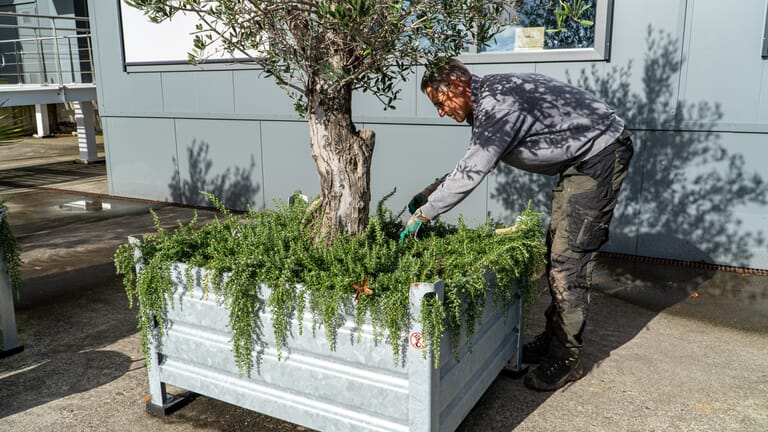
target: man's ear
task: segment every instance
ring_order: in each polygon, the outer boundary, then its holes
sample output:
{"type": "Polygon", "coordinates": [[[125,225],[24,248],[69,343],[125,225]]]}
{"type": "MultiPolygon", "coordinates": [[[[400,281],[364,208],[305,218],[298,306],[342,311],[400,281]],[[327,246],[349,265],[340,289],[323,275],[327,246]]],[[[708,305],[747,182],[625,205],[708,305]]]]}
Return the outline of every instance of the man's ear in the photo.
{"type": "Polygon", "coordinates": [[[465,82],[457,79],[451,79],[450,83],[453,90],[455,94],[463,94],[461,93],[471,94],[471,89],[469,85],[465,82]]]}

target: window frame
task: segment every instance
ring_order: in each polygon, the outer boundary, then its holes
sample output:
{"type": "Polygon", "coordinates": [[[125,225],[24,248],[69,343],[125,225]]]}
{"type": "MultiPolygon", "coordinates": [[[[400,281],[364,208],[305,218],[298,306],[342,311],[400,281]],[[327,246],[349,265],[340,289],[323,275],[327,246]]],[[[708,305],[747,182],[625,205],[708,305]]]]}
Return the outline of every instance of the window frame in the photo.
{"type": "MultiPolygon", "coordinates": [[[[503,52],[488,52],[478,53],[475,46],[470,47],[469,52],[461,55],[460,60],[467,64],[522,63],[562,62],[581,61],[608,61],[610,57],[610,52],[612,29],[614,0],[598,0],[595,9],[595,39],[593,48],[573,48],[515,52],[511,51],[503,52]]],[[[764,53],[768,52],[766,47],[764,44],[764,53]]],[[[768,19],[766,28],[768,29],[768,19]]]]}
{"type": "MultiPolygon", "coordinates": [[[[614,0],[598,0],[595,13],[595,35],[594,48],[579,48],[553,49],[537,51],[505,52],[491,52],[477,53],[476,46],[470,46],[468,52],[459,56],[460,60],[466,64],[542,63],[555,62],[600,61],[609,61],[611,42],[614,0]]],[[[241,69],[260,69],[247,58],[217,59],[211,59],[202,64],[194,65],[182,60],[162,61],[130,62],[126,60],[125,46],[121,8],[123,7],[121,0],[116,0],[118,5],[118,19],[123,71],[128,73],[145,72],[162,72],[211,71],[241,69]]],[[[768,15],[767,13],[763,49],[763,57],[768,59],[768,15]]]]}

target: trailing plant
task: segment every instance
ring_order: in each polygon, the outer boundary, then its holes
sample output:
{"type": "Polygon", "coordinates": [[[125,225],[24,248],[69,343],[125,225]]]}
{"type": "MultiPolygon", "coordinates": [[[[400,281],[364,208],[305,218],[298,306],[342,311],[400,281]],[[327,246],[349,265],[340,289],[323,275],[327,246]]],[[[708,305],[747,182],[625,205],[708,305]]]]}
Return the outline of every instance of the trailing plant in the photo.
{"type": "Polygon", "coordinates": [[[273,315],[273,327],[279,356],[287,339],[292,316],[301,319],[307,306],[312,317],[312,323],[299,322],[299,332],[309,323],[313,332],[323,327],[331,348],[335,349],[336,331],[348,316],[352,316],[359,328],[369,318],[378,341],[384,339],[391,345],[395,362],[401,359],[404,336],[414,319],[421,322],[426,344],[434,352],[436,365],[439,360],[440,338],[448,330],[456,342],[463,333],[472,335],[486,301],[487,284],[484,276],[489,272],[495,274],[495,283],[490,284],[493,300],[498,308],[508,306],[515,301],[515,284],[519,282],[527,304],[531,304],[535,296],[534,275],[543,264],[545,248],[540,214],[528,208],[518,218],[519,229],[508,234],[494,235],[497,224],[487,224],[471,230],[462,221],[456,227],[438,222],[422,229],[417,240],[396,241],[403,224],[381,202],[362,235],[339,235],[332,243],[316,242],[316,235],[306,225],[308,205],[300,199],[288,205],[280,203],[276,210],[253,211],[240,215],[229,213],[215,198],[210,197],[222,213],[213,221],[200,227],[197,217],[171,231],[162,229],[156,216],[157,233],[145,237],[140,245],[122,244],[114,255],[118,273],[122,274],[129,301],[138,303],[138,323],[147,355],[149,330],[156,326],[161,336],[165,327],[164,312],[169,307],[174,273],[190,283],[198,276],[174,268],[174,263],[181,262],[208,270],[203,287],[214,292],[231,311],[229,324],[235,358],[239,369],[249,374],[253,363],[253,353],[260,331],[258,313],[267,307],[273,315]],[[444,280],[445,300],[425,299],[419,317],[409,317],[409,287],[412,282],[444,280]],[[135,274],[135,246],[140,250],[143,269],[135,274]],[[273,289],[267,299],[261,297],[261,283],[273,289]]]}
{"type": "Polygon", "coordinates": [[[7,219],[7,208],[2,200],[0,203],[0,212],[6,212],[0,223],[0,249],[2,249],[4,259],[7,265],[7,270],[12,288],[15,292],[17,299],[20,299],[21,275],[21,265],[22,263],[20,249],[17,241],[11,229],[7,219]]]}
{"type": "MultiPolygon", "coordinates": [[[[4,201],[0,200],[0,212],[6,212],[0,223],[0,248],[7,265],[7,269],[11,285],[15,293],[17,300],[20,299],[21,285],[21,256],[19,246],[7,220],[7,208],[4,201]]],[[[19,137],[23,134],[24,128],[23,121],[16,116],[17,112],[13,109],[3,108],[3,112],[0,112],[0,142],[8,141],[19,137]]],[[[0,102],[0,107],[4,104],[0,102]]]]}

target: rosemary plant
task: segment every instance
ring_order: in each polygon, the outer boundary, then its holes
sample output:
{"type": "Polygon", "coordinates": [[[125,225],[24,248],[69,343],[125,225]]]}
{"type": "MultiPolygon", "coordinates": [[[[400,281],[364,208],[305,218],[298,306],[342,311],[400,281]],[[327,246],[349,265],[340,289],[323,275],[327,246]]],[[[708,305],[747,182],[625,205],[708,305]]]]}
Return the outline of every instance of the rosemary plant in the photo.
{"type": "Polygon", "coordinates": [[[0,202],[0,212],[5,211],[5,215],[0,223],[0,250],[2,250],[3,256],[2,258],[6,261],[8,273],[11,285],[18,299],[20,298],[21,278],[21,255],[19,246],[7,220],[7,208],[2,200],[0,202]]]}
{"type": "MultiPolygon", "coordinates": [[[[157,233],[146,237],[139,246],[144,266],[139,274],[135,274],[134,245],[122,244],[114,255],[117,271],[124,276],[125,288],[132,306],[135,298],[138,305],[138,321],[146,356],[149,330],[156,324],[161,336],[164,328],[164,312],[169,306],[173,263],[182,262],[208,270],[211,276],[206,284],[231,311],[229,324],[236,361],[241,371],[250,373],[258,328],[258,313],[265,307],[272,311],[278,354],[286,342],[292,317],[302,318],[306,306],[311,311],[313,332],[322,327],[333,350],[337,331],[347,315],[353,317],[359,328],[367,317],[373,325],[376,335],[390,344],[396,363],[401,357],[402,343],[413,319],[421,323],[427,346],[431,347],[438,365],[440,340],[447,330],[456,342],[462,331],[471,336],[485,306],[488,287],[484,276],[489,271],[495,274],[496,283],[491,285],[492,297],[498,308],[514,303],[515,283],[519,285],[529,306],[536,296],[533,277],[545,262],[541,215],[529,208],[520,215],[518,222],[523,228],[507,234],[494,235],[495,224],[487,224],[471,230],[462,221],[455,227],[438,222],[421,230],[418,239],[398,243],[397,236],[403,224],[380,203],[363,235],[338,236],[331,244],[319,244],[306,223],[308,206],[300,199],[289,205],[279,204],[277,209],[233,215],[212,198],[223,215],[214,221],[200,227],[196,217],[172,231],[162,229],[156,216],[157,233]],[[445,297],[443,302],[427,298],[418,317],[409,316],[409,285],[415,281],[432,282],[444,280],[445,297]],[[273,290],[267,299],[259,296],[260,283],[273,290]]],[[[192,274],[183,275],[189,281],[192,274]]]]}

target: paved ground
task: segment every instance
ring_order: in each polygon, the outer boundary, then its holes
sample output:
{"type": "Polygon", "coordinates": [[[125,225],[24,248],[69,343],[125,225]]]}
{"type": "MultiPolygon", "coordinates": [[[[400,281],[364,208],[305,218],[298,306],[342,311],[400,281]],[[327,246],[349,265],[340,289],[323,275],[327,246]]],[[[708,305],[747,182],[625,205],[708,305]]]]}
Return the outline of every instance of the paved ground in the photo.
{"type": "MultiPolygon", "coordinates": [[[[98,207],[99,198],[92,193],[107,194],[104,165],[74,165],[78,149],[70,137],[49,141],[0,145],[0,199],[7,200],[11,224],[23,247],[24,281],[21,301],[16,308],[16,320],[25,351],[0,360],[0,431],[294,431],[306,429],[203,397],[165,419],[145,413],[146,375],[135,320],[110,259],[114,250],[130,234],[152,231],[148,205],[114,198],[100,198],[102,211],[79,211],[86,201],[98,207]]],[[[498,378],[462,424],[460,431],[685,431],[764,432],[768,426],[768,277],[657,265],[603,258],[596,272],[590,320],[585,336],[588,375],[577,383],[551,394],[528,391],[518,379],[498,378]]],[[[190,209],[168,206],[153,206],[169,226],[191,216],[190,209]]],[[[530,336],[541,329],[542,297],[526,332],[530,336]]]]}

